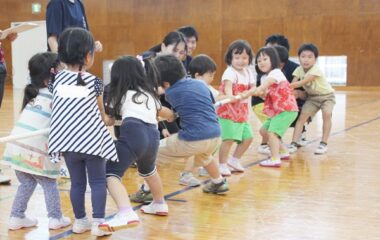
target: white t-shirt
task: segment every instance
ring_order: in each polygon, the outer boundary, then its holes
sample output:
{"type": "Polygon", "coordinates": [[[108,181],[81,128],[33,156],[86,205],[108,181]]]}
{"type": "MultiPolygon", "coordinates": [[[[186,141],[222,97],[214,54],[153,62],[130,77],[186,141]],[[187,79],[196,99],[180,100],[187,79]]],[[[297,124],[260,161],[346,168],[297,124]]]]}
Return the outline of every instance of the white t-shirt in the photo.
{"type": "Polygon", "coordinates": [[[157,109],[161,106],[160,103],[155,100],[154,97],[147,93],[144,93],[147,95],[141,94],[136,99],[137,104],[133,101],[133,97],[137,92],[133,90],[128,90],[124,98],[124,101],[121,108],[121,114],[123,119],[130,117],[136,118],[141,120],[144,122],[157,125],[157,109]]]}
{"type": "Polygon", "coordinates": [[[263,75],[261,79],[261,84],[265,83],[265,81],[269,78],[273,79],[277,82],[275,83],[280,83],[282,81],[287,81],[286,77],[283,72],[279,69],[278,68],[270,71],[269,74],[263,75]]]}
{"type": "MultiPolygon", "coordinates": [[[[222,82],[225,81],[232,81],[232,84],[235,85],[245,86],[244,89],[248,90],[250,86],[254,86],[256,85],[256,81],[255,74],[252,72],[250,67],[248,67],[244,68],[243,72],[236,71],[233,67],[229,66],[228,66],[226,70],[224,72],[222,76],[222,82]]],[[[250,98],[246,99],[240,101],[242,102],[247,103],[250,103],[250,98]]]]}

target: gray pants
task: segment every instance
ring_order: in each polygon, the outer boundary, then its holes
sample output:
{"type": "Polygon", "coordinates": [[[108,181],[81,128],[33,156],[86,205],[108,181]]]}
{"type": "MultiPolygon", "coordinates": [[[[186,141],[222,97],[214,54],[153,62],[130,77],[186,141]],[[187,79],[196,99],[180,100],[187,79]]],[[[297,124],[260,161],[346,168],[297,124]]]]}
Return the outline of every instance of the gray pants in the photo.
{"type": "Polygon", "coordinates": [[[15,170],[15,172],[20,184],[17,191],[12,207],[11,213],[11,217],[24,218],[28,203],[37,185],[37,183],[40,184],[44,192],[45,202],[47,209],[49,218],[53,218],[60,219],[62,216],[60,201],[59,191],[58,191],[56,179],[35,175],[15,170]]]}

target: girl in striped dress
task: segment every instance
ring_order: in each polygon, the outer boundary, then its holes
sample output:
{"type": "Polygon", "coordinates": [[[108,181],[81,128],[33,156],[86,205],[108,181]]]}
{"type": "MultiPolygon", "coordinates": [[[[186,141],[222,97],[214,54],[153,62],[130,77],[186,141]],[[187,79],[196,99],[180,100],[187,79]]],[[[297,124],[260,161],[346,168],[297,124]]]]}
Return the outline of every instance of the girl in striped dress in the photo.
{"type": "MultiPolygon", "coordinates": [[[[37,225],[37,220],[25,216],[27,205],[37,185],[40,184],[44,192],[45,199],[49,220],[49,229],[57,229],[65,227],[71,224],[70,219],[63,216],[61,210],[59,193],[56,178],[59,177],[59,165],[50,162],[50,159],[47,153],[47,145],[48,139],[47,135],[39,135],[30,138],[12,141],[7,144],[4,154],[3,161],[6,164],[11,166],[15,171],[17,179],[20,183],[13,203],[8,228],[14,230],[26,227],[32,227],[37,225]]],[[[23,109],[17,122],[10,135],[15,135],[28,133],[39,130],[49,128],[50,122],[52,95],[48,90],[47,85],[58,64],[57,58],[57,54],[45,52],[34,55],[29,61],[28,65],[31,83],[26,86],[24,92],[23,109]]]]}
{"type": "Polygon", "coordinates": [[[52,118],[50,127],[49,142],[49,152],[52,156],[52,161],[59,161],[59,155],[63,155],[71,177],[70,199],[75,216],[72,232],[81,233],[91,230],[92,235],[99,236],[110,235],[109,231],[102,229],[105,215],[106,193],[107,195],[105,167],[106,160],[117,161],[116,149],[111,136],[105,124],[109,121],[104,112],[102,95],[103,89],[102,81],[86,71],[93,65],[95,46],[92,34],[86,30],[79,28],[68,28],[60,35],[58,53],[60,61],[66,64],[67,68],[56,75],[55,80],[49,83],[49,89],[53,94],[52,118]],[[91,223],[86,216],[85,207],[85,196],[87,177],[91,188],[91,195],[93,214],[93,220],[91,223]]]}

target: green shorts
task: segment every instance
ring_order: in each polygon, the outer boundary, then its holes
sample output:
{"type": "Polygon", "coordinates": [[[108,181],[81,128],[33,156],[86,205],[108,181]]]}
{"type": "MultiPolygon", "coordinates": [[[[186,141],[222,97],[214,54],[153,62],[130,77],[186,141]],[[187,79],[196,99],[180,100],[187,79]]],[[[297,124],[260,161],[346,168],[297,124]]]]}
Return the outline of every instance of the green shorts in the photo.
{"type": "Polygon", "coordinates": [[[221,136],[223,141],[228,140],[233,140],[237,142],[237,143],[241,143],[243,140],[253,138],[253,132],[250,124],[246,122],[235,122],[231,120],[222,118],[219,118],[219,123],[221,127],[222,132],[221,136]]]}
{"type": "Polygon", "coordinates": [[[264,122],[263,127],[269,132],[275,133],[280,137],[282,137],[293,122],[296,118],[299,112],[295,112],[285,111],[281,113],[271,118],[270,118],[264,122]]]}

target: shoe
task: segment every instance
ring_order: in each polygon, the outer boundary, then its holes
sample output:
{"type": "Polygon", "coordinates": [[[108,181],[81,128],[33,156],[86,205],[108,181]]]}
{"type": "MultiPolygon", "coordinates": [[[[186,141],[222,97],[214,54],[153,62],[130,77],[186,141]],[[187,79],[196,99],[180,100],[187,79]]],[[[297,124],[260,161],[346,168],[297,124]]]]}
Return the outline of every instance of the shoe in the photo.
{"type": "Polygon", "coordinates": [[[93,222],[91,225],[91,235],[96,236],[98,237],[111,235],[113,230],[110,226],[104,223],[97,222],[93,222]]]}
{"type": "Polygon", "coordinates": [[[280,153],[280,159],[286,161],[290,160],[290,153],[288,152],[284,153],[280,153]]]}
{"type": "Polygon", "coordinates": [[[168,214],[168,205],[165,203],[156,203],[152,202],[148,205],[142,206],[141,209],[142,212],[147,214],[151,214],[161,216],[167,216],[168,214]]]}
{"type": "Polygon", "coordinates": [[[112,228],[113,228],[130,225],[140,223],[140,220],[137,214],[132,210],[125,213],[118,213],[110,220],[104,223],[106,224],[112,228]]]}
{"type": "Polygon", "coordinates": [[[319,155],[323,154],[327,152],[328,148],[326,143],[321,142],[317,149],[316,149],[314,153],[318,155],[319,155]]]}
{"type": "Polygon", "coordinates": [[[70,218],[66,217],[62,215],[63,216],[59,219],[55,218],[49,218],[49,229],[55,230],[58,229],[66,227],[72,224],[70,218]]]}
{"type": "Polygon", "coordinates": [[[244,172],[244,168],[241,164],[239,160],[235,159],[229,159],[227,163],[228,167],[229,167],[231,172],[244,172]]]}
{"type": "Polygon", "coordinates": [[[198,170],[198,176],[203,177],[208,177],[209,175],[207,171],[204,167],[199,167],[198,170]]]}
{"type": "Polygon", "coordinates": [[[229,191],[229,187],[227,182],[225,178],[224,178],[222,182],[217,184],[216,184],[211,181],[210,181],[206,184],[205,185],[202,190],[206,193],[221,194],[225,193],[225,192],[229,191]]]}
{"type": "Polygon", "coordinates": [[[72,232],[80,234],[91,230],[92,229],[92,225],[90,221],[89,221],[87,217],[80,219],[75,219],[72,229],[72,232]]]}
{"type": "Polygon", "coordinates": [[[179,181],[180,185],[188,186],[192,187],[196,187],[201,185],[201,182],[196,178],[195,178],[191,172],[183,172],[180,174],[180,178],[179,181]]]}
{"type": "Polygon", "coordinates": [[[258,153],[266,155],[270,155],[271,154],[269,146],[267,144],[263,144],[259,146],[258,149],[258,153]]]}
{"type": "Polygon", "coordinates": [[[307,145],[309,143],[306,139],[306,132],[303,132],[301,136],[301,139],[298,141],[297,142],[298,145],[303,147],[307,145]]]}
{"type": "Polygon", "coordinates": [[[17,230],[22,228],[35,227],[38,223],[37,219],[25,217],[23,218],[14,217],[10,217],[9,223],[8,225],[8,229],[11,230],[17,230]]]}
{"type": "Polygon", "coordinates": [[[143,184],[140,189],[135,193],[129,196],[131,201],[133,202],[140,203],[149,203],[153,201],[153,197],[150,191],[145,191],[143,188],[143,184]]]}
{"type": "Polygon", "coordinates": [[[220,164],[219,167],[220,174],[223,176],[231,176],[231,172],[227,165],[228,164],[220,164]]]}
{"type": "Polygon", "coordinates": [[[261,162],[260,161],[260,166],[265,167],[277,167],[275,168],[281,167],[281,160],[276,160],[268,159],[266,160],[265,160],[261,162]]]}
{"type": "Polygon", "coordinates": [[[0,171],[0,184],[9,184],[11,180],[10,178],[5,175],[0,171]]]}
{"type": "Polygon", "coordinates": [[[294,142],[293,142],[288,146],[288,150],[290,154],[291,154],[297,151],[298,149],[298,144],[294,142]]]}
{"type": "Polygon", "coordinates": [[[70,175],[68,170],[66,166],[67,165],[62,164],[64,165],[61,165],[60,170],[60,176],[61,178],[70,179],[70,175]]]}

